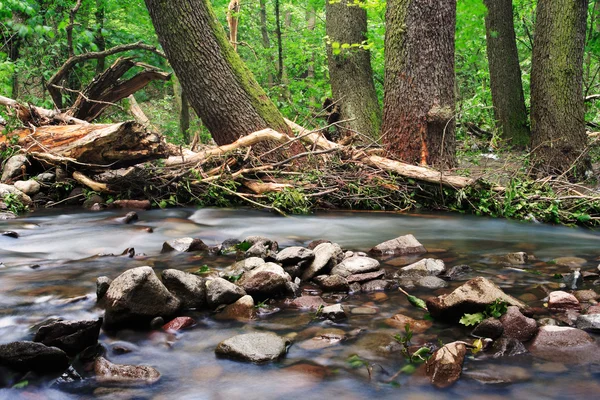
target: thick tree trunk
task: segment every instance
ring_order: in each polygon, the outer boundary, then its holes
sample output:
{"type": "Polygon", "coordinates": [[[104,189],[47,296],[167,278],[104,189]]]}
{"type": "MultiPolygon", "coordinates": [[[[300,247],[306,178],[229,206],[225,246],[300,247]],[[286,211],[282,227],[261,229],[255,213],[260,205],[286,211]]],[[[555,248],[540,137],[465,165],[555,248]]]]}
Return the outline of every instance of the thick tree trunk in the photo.
{"type": "Polygon", "coordinates": [[[367,24],[367,17],[366,10],[360,7],[355,0],[343,0],[335,3],[326,1],[326,32],[331,44],[327,46],[327,52],[330,78],[333,100],[339,107],[341,120],[349,120],[339,127],[342,134],[346,131],[357,132],[374,139],[378,138],[381,125],[381,112],[373,80],[373,73],[370,61],[370,52],[359,47],[366,40],[367,24]],[[336,48],[331,47],[335,43],[336,48]],[[346,48],[346,44],[351,47],[346,48]]]}
{"type": "Polygon", "coordinates": [[[539,0],[537,5],[531,79],[532,165],[536,174],[541,175],[567,174],[571,179],[580,180],[586,179],[585,173],[591,169],[589,157],[583,154],[586,147],[587,139],[585,131],[584,102],[582,87],[583,60],[588,0],[539,0]]]}
{"type": "Polygon", "coordinates": [[[527,113],[522,86],[521,75],[514,28],[512,0],[485,0],[484,2],[488,10],[485,20],[486,29],[487,52],[489,67],[492,97],[496,119],[502,137],[508,144],[521,149],[525,148],[529,143],[529,130],[527,122],[527,113]]]}
{"type": "Polygon", "coordinates": [[[278,110],[257,83],[251,73],[228,42],[224,29],[217,19],[208,0],[195,1],[191,0],[146,0],[158,37],[176,74],[179,78],[191,105],[207,127],[216,143],[220,145],[230,143],[249,133],[269,127],[286,134],[290,132],[278,110]]]}
{"type": "Polygon", "coordinates": [[[386,16],[385,59],[385,90],[382,135],[387,153],[413,164],[431,165],[437,167],[453,167],[456,163],[454,129],[455,96],[454,89],[454,40],[456,17],[456,0],[388,0],[386,16]]]}

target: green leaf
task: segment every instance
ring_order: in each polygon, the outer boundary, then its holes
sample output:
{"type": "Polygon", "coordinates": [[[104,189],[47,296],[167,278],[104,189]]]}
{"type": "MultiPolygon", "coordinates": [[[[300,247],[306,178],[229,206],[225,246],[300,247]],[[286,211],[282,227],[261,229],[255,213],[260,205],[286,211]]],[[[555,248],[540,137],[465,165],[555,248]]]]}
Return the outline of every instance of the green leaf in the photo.
{"type": "Polygon", "coordinates": [[[471,326],[479,324],[481,322],[485,319],[485,315],[483,313],[467,314],[467,313],[463,315],[463,317],[458,322],[466,326],[471,326]]]}
{"type": "Polygon", "coordinates": [[[30,383],[26,380],[22,381],[21,381],[12,386],[13,389],[21,389],[27,387],[29,384],[30,383]]]}
{"type": "Polygon", "coordinates": [[[236,245],[236,247],[239,251],[246,252],[251,246],[251,244],[249,242],[245,241],[242,242],[236,245]]]}

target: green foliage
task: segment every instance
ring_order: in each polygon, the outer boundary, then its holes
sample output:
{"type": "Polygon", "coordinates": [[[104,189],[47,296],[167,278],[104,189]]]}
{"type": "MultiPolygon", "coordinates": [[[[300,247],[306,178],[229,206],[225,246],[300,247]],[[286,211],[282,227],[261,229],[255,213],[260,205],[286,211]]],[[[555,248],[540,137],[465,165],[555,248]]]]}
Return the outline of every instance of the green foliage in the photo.
{"type": "Polygon", "coordinates": [[[28,211],[28,207],[22,203],[18,195],[12,193],[8,193],[4,195],[3,200],[6,206],[7,210],[17,215],[28,211]]]}
{"type": "Polygon", "coordinates": [[[482,312],[471,314],[465,313],[459,321],[462,324],[466,326],[471,326],[476,325],[483,321],[484,319],[493,317],[494,318],[499,318],[506,313],[508,307],[508,303],[500,299],[496,299],[492,304],[487,305],[484,311],[482,312]]]}
{"type": "Polygon", "coordinates": [[[272,206],[277,208],[284,212],[288,212],[294,214],[308,214],[311,210],[311,203],[309,199],[300,189],[292,188],[285,188],[281,191],[268,193],[267,197],[272,206]]]}
{"type": "Polygon", "coordinates": [[[208,273],[212,271],[211,270],[209,266],[205,264],[206,265],[203,265],[195,271],[193,272],[192,273],[196,275],[203,275],[208,273]]]}
{"type": "Polygon", "coordinates": [[[392,337],[403,346],[402,351],[403,356],[406,358],[413,367],[409,368],[402,372],[408,373],[412,373],[416,368],[415,366],[424,362],[430,357],[432,353],[431,349],[427,346],[423,346],[413,352],[410,351],[411,341],[413,333],[408,322],[405,326],[405,332],[402,334],[397,334],[392,337]]]}

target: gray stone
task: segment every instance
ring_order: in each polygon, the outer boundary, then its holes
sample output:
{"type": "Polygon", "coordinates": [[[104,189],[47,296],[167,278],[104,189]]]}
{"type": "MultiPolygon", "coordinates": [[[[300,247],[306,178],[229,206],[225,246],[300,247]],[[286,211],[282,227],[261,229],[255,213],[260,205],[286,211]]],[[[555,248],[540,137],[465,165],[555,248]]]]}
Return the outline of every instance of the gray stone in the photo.
{"type": "MultiPolygon", "coordinates": [[[[12,212],[8,211],[3,211],[1,212],[0,213],[0,220],[7,220],[16,219],[17,217],[17,215],[12,212]]],[[[4,203],[0,201],[0,206],[3,205],[4,205],[4,203]]]]}
{"type": "Polygon", "coordinates": [[[390,281],[384,280],[372,280],[361,285],[361,291],[366,293],[373,292],[390,290],[393,286],[393,285],[390,281]]]}
{"type": "Polygon", "coordinates": [[[555,264],[559,266],[563,266],[573,268],[581,267],[587,263],[587,260],[579,257],[560,257],[553,260],[555,264]]]}
{"type": "Polygon", "coordinates": [[[36,178],[39,182],[48,183],[54,182],[56,176],[55,175],[55,174],[49,172],[46,172],[39,174],[36,178]]]}
{"type": "Polygon", "coordinates": [[[587,290],[578,290],[573,293],[573,294],[580,303],[583,302],[589,302],[598,300],[600,297],[594,290],[589,289],[587,290]]]}
{"type": "Polygon", "coordinates": [[[22,167],[26,166],[27,160],[27,156],[20,154],[13,156],[9,158],[5,164],[1,178],[1,182],[7,182],[21,174],[22,174],[22,167]]]}
{"type": "Polygon", "coordinates": [[[286,283],[291,282],[291,277],[285,272],[281,266],[273,263],[268,263],[244,273],[241,278],[237,283],[249,294],[255,296],[269,296],[280,295],[286,292],[286,283]]]}
{"type": "Polygon", "coordinates": [[[206,281],[207,299],[208,305],[213,308],[222,304],[232,304],[247,293],[240,287],[222,278],[214,278],[206,281]]]}
{"type": "Polygon", "coordinates": [[[443,274],[443,277],[449,280],[457,280],[462,278],[473,271],[471,267],[468,265],[457,265],[452,267],[443,274]]]}
{"type": "Polygon", "coordinates": [[[259,363],[271,361],[278,359],[286,353],[289,342],[285,339],[273,333],[265,332],[254,332],[235,336],[220,342],[214,351],[219,355],[244,361],[259,363]]]}
{"type": "Polygon", "coordinates": [[[443,261],[438,259],[433,259],[427,258],[407,266],[400,269],[402,276],[434,276],[442,274],[445,270],[445,265],[443,261]]]}
{"type": "Polygon", "coordinates": [[[283,265],[283,266],[294,265],[304,261],[312,261],[315,257],[313,251],[306,248],[297,246],[292,246],[294,247],[289,247],[282,250],[275,256],[275,260],[283,265]]]}
{"type": "Polygon", "coordinates": [[[576,297],[569,293],[562,291],[554,291],[549,294],[548,303],[548,309],[552,311],[580,310],[581,306],[579,302],[576,297]]]}
{"type": "Polygon", "coordinates": [[[497,340],[495,340],[492,346],[493,356],[494,358],[503,357],[510,357],[528,353],[522,342],[514,338],[501,337],[497,340]]]}
{"type": "Polygon", "coordinates": [[[542,326],[539,329],[529,348],[530,352],[535,356],[550,361],[558,361],[567,364],[580,364],[600,361],[600,350],[593,337],[584,331],[576,328],[555,326],[542,326]]]}
{"type": "Polygon", "coordinates": [[[97,299],[98,301],[102,299],[105,295],[109,288],[112,281],[109,277],[103,276],[97,278],[96,283],[96,289],[97,299]]]}
{"type": "Polygon", "coordinates": [[[504,330],[503,324],[496,318],[487,318],[477,325],[471,334],[476,337],[496,339],[500,337],[503,334],[504,330]]]}
{"type": "Polygon", "coordinates": [[[353,294],[358,293],[362,291],[362,285],[360,284],[361,283],[355,282],[349,285],[348,293],[350,294],[353,294]]]}
{"type": "Polygon", "coordinates": [[[2,199],[8,195],[14,195],[23,205],[28,206],[32,205],[32,201],[30,197],[13,186],[1,183],[0,184],[0,199],[2,199]]]}
{"type": "Polygon", "coordinates": [[[380,265],[379,261],[368,257],[355,256],[343,260],[343,261],[334,267],[331,272],[332,275],[339,275],[345,277],[356,274],[360,274],[374,271],[379,269],[380,265]]]}
{"type": "Polygon", "coordinates": [[[6,344],[0,345],[0,365],[10,369],[22,372],[33,371],[40,373],[59,373],[67,369],[69,365],[67,354],[62,350],[55,347],[49,347],[41,343],[26,341],[19,341],[6,344]]]}
{"type": "Polygon", "coordinates": [[[258,236],[252,236],[245,238],[243,242],[250,244],[250,248],[245,252],[245,257],[257,257],[265,259],[271,257],[275,255],[278,249],[278,243],[267,238],[258,236]]]}
{"type": "Polygon", "coordinates": [[[250,257],[239,261],[228,267],[219,273],[219,276],[224,278],[239,277],[245,272],[250,271],[258,267],[267,264],[262,258],[256,257],[250,257]]]}
{"type": "Polygon", "coordinates": [[[487,305],[493,304],[498,299],[504,301],[521,309],[526,309],[525,304],[503,292],[497,285],[485,278],[478,277],[470,280],[456,289],[451,293],[428,299],[427,304],[428,309],[432,317],[448,321],[457,321],[466,313],[475,313],[484,311],[487,305]]]}
{"type": "Polygon", "coordinates": [[[321,312],[321,315],[326,318],[333,321],[339,321],[347,318],[347,316],[341,304],[335,304],[333,305],[324,307],[321,312]]]}
{"type": "Polygon", "coordinates": [[[600,332],[600,314],[588,314],[586,315],[581,315],[577,317],[576,323],[576,327],[583,330],[595,332],[600,332]]]}
{"type": "Polygon", "coordinates": [[[29,196],[32,196],[36,194],[40,191],[41,187],[41,186],[37,181],[30,179],[31,180],[23,181],[17,181],[13,184],[15,188],[19,190],[25,194],[29,196]]]}
{"type": "Polygon", "coordinates": [[[505,314],[500,318],[500,322],[502,323],[504,330],[503,336],[510,338],[514,338],[522,342],[530,341],[534,337],[538,330],[536,322],[534,319],[524,316],[516,306],[510,306],[505,314]]]}
{"type": "Polygon", "coordinates": [[[514,265],[522,265],[527,264],[528,260],[528,254],[524,252],[514,252],[516,253],[511,253],[507,254],[502,257],[501,256],[501,260],[507,263],[514,265]]]}
{"type": "Polygon", "coordinates": [[[426,249],[418,241],[412,234],[409,234],[381,243],[371,249],[370,252],[377,255],[397,255],[420,254],[426,253],[426,249]]]}
{"type": "Polygon", "coordinates": [[[171,294],[155,274],[151,267],[145,266],[131,269],[118,276],[111,284],[106,294],[105,326],[109,327],[130,326],[138,328],[148,326],[151,320],[158,316],[167,317],[171,316],[177,312],[181,305],[181,301],[171,294]]]}
{"type": "Polygon", "coordinates": [[[346,278],[348,283],[360,282],[358,283],[360,283],[382,278],[385,276],[385,270],[381,269],[380,270],[372,272],[360,274],[355,274],[351,275],[346,278]]]}
{"type": "Polygon", "coordinates": [[[467,371],[464,372],[464,376],[484,384],[507,384],[523,382],[530,380],[532,377],[531,373],[526,368],[515,366],[491,365],[480,366],[476,369],[467,371]]]}
{"type": "Polygon", "coordinates": [[[329,271],[343,259],[343,252],[341,248],[338,244],[326,242],[320,244],[313,249],[314,258],[312,262],[303,273],[301,277],[303,281],[309,280],[319,274],[327,273],[329,271]]]}
{"type": "Polygon", "coordinates": [[[184,252],[201,251],[205,251],[209,248],[202,240],[189,237],[185,237],[187,238],[182,238],[166,241],[163,245],[161,253],[164,253],[173,251],[184,252]]]}
{"type": "Polygon", "coordinates": [[[42,343],[47,346],[57,347],[62,350],[70,356],[74,356],[90,346],[95,345],[98,341],[99,334],[102,323],[102,320],[65,321],[52,322],[39,328],[33,341],[42,343]]]}
{"type": "Polygon", "coordinates": [[[444,388],[452,385],[460,378],[462,371],[462,366],[466,352],[466,346],[460,342],[452,342],[435,351],[433,355],[429,359],[426,364],[426,373],[433,385],[439,388],[444,388]]]}
{"type": "Polygon", "coordinates": [[[317,310],[321,307],[327,306],[327,304],[321,297],[317,296],[302,296],[288,302],[289,306],[293,308],[313,310],[317,310]]]}
{"type": "Polygon", "coordinates": [[[162,281],[166,288],[181,301],[182,308],[187,309],[200,309],[206,306],[207,302],[206,297],[206,280],[199,276],[174,269],[169,269],[162,272],[162,281]]]}
{"type": "Polygon", "coordinates": [[[323,291],[330,292],[348,292],[349,288],[348,281],[344,277],[337,275],[321,275],[312,279],[323,291]]]}
{"type": "Polygon", "coordinates": [[[423,276],[425,277],[420,277],[415,280],[415,285],[421,287],[426,288],[432,290],[448,287],[448,283],[444,280],[436,276],[423,276]]]}
{"type": "Polygon", "coordinates": [[[132,384],[136,385],[141,384],[152,384],[158,381],[161,375],[159,371],[154,368],[148,366],[128,365],[114,364],[102,357],[98,357],[94,363],[94,369],[96,376],[96,381],[101,383],[124,384],[132,384]]]}

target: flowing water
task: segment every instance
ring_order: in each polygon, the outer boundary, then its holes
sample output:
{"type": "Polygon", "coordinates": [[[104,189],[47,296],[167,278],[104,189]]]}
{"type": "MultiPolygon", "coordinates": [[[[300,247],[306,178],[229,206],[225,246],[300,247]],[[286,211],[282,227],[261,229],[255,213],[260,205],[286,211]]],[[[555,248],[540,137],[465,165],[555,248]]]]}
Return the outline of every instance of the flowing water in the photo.
{"type": "MultiPolygon", "coordinates": [[[[189,254],[160,254],[163,241],[180,237],[198,237],[210,246],[226,239],[262,235],[278,241],[280,246],[305,245],[315,239],[329,239],[345,248],[362,252],[383,241],[412,232],[430,252],[426,257],[442,258],[448,267],[466,263],[475,269],[465,280],[475,276],[488,276],[514,297],[529,295],[528,305],[541,306],[544,300],[536,285],[558,288],[554,273],[569,273],[569,269],[550,262],[557,257],[576,256],[587,260],[581,271],[595,271],[600,257],[600,235],[597,231],[451,215],[406,215],[383,213],[329,213],[285,218],[254,210],[192,209],[139,211],[139,221],[123,225],[115,220],[126,212],[42,211],[12,221],[0,221],[0,231],[16,231],[20,238],[0,237],[0,343],[33,339],[33,327],[54,317],[70,320],[99,318],[104,312],[96,306],[95,279],[102,274],[114,278],[129,268],[150,264],[157,273],[171,267],[193,272],[204,264],[216,271],[233,263],[236,257],[189,254]],[[537,258],[520,270],[499,264],[494,256],[523,250],[537,258]],[[135,248],[135,258],[120,254],[127,248],[135,248]]],[[[410,306],[403,295],[395,291],[347,296],[322,294],[327,303],[341,302],[350,311],[363,306],[371,309],[372,314],[350,314],[348,319],[338,324],[321,320],[308,311],[286,309],[282,302],[274,302],[270,308],[279,312],[264,313],[255,321],[247,323],[218,321],[209,312],[188,312],[198,325],[174,335],[160,331],[142,332],[123,330],[111,335],[101,332],[100,341],[106,349],[106,357],[115,363],[152,365],[162,373],[159,383],[146,387],[105,386],[91,379],[58,386],[49,382],[32,385],[24,389],[0,389],[0,398],[55,399],[103,398],[110,399],[217,399],[341,398],[346,399],[380,398],[435,399],[466,398],[592,398],[600,392],[600,377],[595,366],[563,364],[526,355],[494,360],[480,356],[466,358],[463,377],[453,388],[435,390],[419,370],[413,375],[400,374],[392,383],[387,382],[406,362],[392,336],[402,331],[385,323],[386,319],[398,313],[421,319],[424,313],[410,306]],[[286,356],[274,364],[254,365],[215,357],[215,345],[230,336],[251,331],[269,331],[295,338],[286,356]],[[331,328],[346,340],[323,347],[310,339],[331,328]],[[512,383],[484,384],[471,377],[493,371],[512,383]],[[358,356],[365,364],[356,368],[347,361],[358,356]],[[122,346],[134,350],[123,355],[115,351],[122,346]]],[[[412,338],[414,344],[468,339],[469,328],[435,322],[431,329],[412,338]]],[[[462,282],[451,282],[451,288],[435,290],[413,289],[413,293],[423,298],[448,292],[462,282]]],[[[381,260],[389,272],[412,260],[381,260]]],[[[589,281],[580,288],[593,288],[589,281]]]]}

